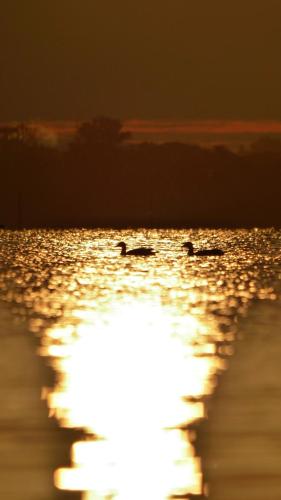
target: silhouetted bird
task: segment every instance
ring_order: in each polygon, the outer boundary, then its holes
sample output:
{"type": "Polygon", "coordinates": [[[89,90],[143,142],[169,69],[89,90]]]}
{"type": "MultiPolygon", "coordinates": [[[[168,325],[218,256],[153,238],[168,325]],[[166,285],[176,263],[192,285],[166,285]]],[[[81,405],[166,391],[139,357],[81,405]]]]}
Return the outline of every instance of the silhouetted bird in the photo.
{"type": "Polygon", "coordinates": [[[219,256],[224,255],[224,251],[220,249],[215,248],[213,249],[205,249],[194,252],[194,248],[192,243],[190,242],[185,242],[182,246],[187,249],[188,249],[188,255],[191,256],[219,256]]]}
{"type": "Polygon", "coordinates": [[[155,251],[151,248],[147,247],[141,247],[126,251],[126,243],[124,242],[120,242],[115,246],[120,247],[121,247],[121,255],[124,256],[129,255],[142,256],[146,256],[155,255],[155,251]]]}

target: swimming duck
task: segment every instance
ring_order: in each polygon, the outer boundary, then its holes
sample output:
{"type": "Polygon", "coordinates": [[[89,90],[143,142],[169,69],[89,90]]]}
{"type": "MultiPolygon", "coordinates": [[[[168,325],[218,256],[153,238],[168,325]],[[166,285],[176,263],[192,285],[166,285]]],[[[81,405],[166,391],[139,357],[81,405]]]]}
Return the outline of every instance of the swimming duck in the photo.
{"type": "Polygon", "coordinates": [[[143,256],[155,255],[155,251],[151,248],[147,247],[141,247],[126,251],[126,243],[124,242],[120,242],[115,246],[120,247],[121,247],[121,255],[124,256],[128,255],[143,256]]]}
{"type": "Polygon", "coordinates": [[[215,256],[219,256],[224,255],[224,251],[220,249],[215,248],[213,249],[205,249],[194,252],[194,248],[192,243],[190,242],[185,242],[182,246],[187,249],[188,249],[188,255],[191,256],[210,256],[214,255],[215,256]]]}

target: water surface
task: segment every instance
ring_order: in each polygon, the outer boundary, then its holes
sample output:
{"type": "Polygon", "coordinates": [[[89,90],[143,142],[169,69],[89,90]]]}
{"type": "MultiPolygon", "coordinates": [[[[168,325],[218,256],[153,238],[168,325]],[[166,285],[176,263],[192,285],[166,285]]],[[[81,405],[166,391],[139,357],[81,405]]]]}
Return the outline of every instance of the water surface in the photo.
{"type": "Polygon", "coordinates": [[[18,232],[1,231],[0,280],[2,298],[12,304],[16,315],[28,318],[30,332],[40,338],[40,355],[46,357],[57,374],[55,386],[42,391],[50,410],[62,427],[81,428],[85,437],[72,446],[72,467],[57,470],[54,477],[57,488],[68,490],[82,490],[82,499],[161,500],[190,493],[201,494],[204,489],[200,458],[196,453],[196,423],[205,416],[205,400],[215,389],[219,373],[227,367],[227,359],[232,354],[238,316],[246,315],[250,302],[265,299],[276,300],[279,295],[281,232],[270,229],[254,230],[68,230],[64,231],[26,230],[18,232]],[[187,240],[193,241],[196,248],[218,246],[227,252],[223,257],[189,257],[180,245],[187,240]],[[144,244],[155,247],[157,255],[149,257],[121,257],[116,244],[125,240],[129,248],[144,244]]]}

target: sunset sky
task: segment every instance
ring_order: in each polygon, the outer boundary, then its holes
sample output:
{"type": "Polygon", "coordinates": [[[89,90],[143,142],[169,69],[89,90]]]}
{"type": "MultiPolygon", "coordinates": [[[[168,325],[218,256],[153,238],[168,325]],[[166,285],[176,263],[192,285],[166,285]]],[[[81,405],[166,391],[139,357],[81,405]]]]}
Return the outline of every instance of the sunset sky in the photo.
{"type": "Polygon", "coordinates": [[[228,126],[234,133],[238,123],[245,122],[255,131],[280,133],[281,111],[280,89],[281,85],[281,4],[280,0],[144,0],[137,2],[133,0],[11,0],[1,5],[0,55],[0,122],[37,120],[48,121],[81,121],[100,114],[128,120],[140,120],[149,128],[162,121],[176,125],[178,121],[190,124],[197,121],[215,124],[228,122],[228,126]]]}

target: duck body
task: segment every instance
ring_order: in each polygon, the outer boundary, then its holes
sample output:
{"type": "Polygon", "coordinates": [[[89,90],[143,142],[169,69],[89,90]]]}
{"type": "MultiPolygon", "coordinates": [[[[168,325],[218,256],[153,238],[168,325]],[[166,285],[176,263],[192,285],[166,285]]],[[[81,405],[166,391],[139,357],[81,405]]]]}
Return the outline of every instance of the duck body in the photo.
{"type": "Polygon", "coordinates": [[[220,249],[215,248],[213,249],[205,249],[194,252],[194,248],[192,243],[190,242],[185,242],[182,246],[187,249],[188,249],[188,255],[191,256],[220,256],[224,255],[224,251],[220,249]]]}
{"type": "Polygon", "coordinates": [[[124,242],[120,242],[115,246],[120,247],[121,247],[121,255],[124,256],[130,255],[139,256],[146,256],[155,255],[155,251],[152,248],[148,247],[141,247],[137,248],[127,251],[126,248],[126,243],[124,242]]]}

